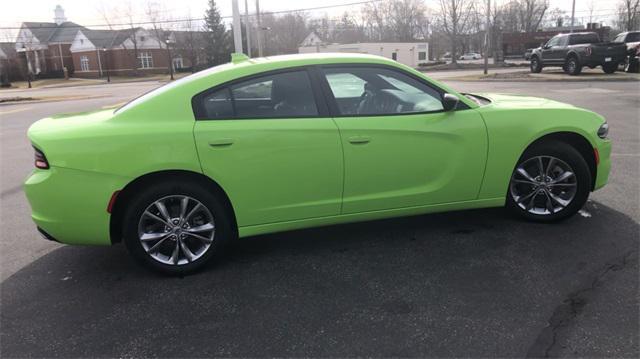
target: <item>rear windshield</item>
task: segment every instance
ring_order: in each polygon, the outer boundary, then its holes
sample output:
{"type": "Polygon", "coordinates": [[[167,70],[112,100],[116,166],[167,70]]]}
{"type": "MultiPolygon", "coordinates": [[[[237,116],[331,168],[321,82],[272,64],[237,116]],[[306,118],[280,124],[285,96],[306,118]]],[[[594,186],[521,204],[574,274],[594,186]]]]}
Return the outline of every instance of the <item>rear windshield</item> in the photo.
{"type": "Polygon", "coordinates": [[[592,34],[576,34],[570,35],[569,41],[569,45],[585,44],[596,43],[600,42],[598,35],[594,33],[590,33],[592,34]]]}

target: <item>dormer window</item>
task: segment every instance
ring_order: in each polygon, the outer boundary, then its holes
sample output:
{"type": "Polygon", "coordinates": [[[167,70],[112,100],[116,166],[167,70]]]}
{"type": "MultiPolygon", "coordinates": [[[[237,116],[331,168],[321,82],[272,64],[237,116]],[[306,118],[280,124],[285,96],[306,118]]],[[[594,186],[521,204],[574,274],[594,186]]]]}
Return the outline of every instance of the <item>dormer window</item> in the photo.
{"type": "Polygon", "coordinates": [[[143,42],[145,41],[145,36],[140,36],[140,41],[143,42]]]}
{"type": "Polygon", "coordinates": [[[80,39],[80,43],[81,45],[84,44],[84,40],[82,39],[80,39]]]}

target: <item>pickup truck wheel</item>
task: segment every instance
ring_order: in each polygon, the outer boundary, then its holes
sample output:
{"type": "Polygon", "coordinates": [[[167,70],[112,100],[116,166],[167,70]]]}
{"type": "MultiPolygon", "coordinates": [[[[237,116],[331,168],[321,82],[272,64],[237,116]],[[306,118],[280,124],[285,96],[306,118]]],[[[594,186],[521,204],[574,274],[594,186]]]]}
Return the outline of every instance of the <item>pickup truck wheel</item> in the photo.
{"type": "Polygon", "coordinates": [[[617,69],[618,68],[618,64],[616,63],[609,63],[601,65],[604,73],[610,74],[614,73],[617,69]]]}
{"type": "Polygon", "coordinates": [[[542,70],[542,65],[540,61],[537,56],[532,56],[530,62],[530,69],[532,73],[540,73],[542,70]]]}
{"type": "Polygon", "coordinates": [[[582,66],[579,62],[577,58],[575,56],[571,56],[565,61],[564,70],[568,75],[574,76],[580,74],[582,70],[582,66]]]}

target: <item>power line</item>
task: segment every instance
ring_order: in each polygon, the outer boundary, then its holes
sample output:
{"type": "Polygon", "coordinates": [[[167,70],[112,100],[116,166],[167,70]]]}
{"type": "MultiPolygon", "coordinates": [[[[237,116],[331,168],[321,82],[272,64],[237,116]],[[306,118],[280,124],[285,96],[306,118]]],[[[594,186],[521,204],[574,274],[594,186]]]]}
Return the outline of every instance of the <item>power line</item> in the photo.
{"type": "MultiPolygon", "coordinates": [[[[68,26],[64,28],[77,28],[100,27],[113,27],[130,26],[155,24],[176,23],[191,21],[204,21],[206,18],[187,18],[189,19],[167,20],[149,21],[108,24],[94,24],[88,25],[68,26]]],[[[273,11],[262,12],[260,16],[268,15],[272,15],[310,11],[341,7],[345,7],[380,2],[385,0],[369,0],[367,1],[362,1],[336,5],[316,6],[318,7],[302,8],[289,10],[273,11]]],[[[60,26],[42,26],[40,27],[35,27],[32,29],[58,29],[60,26]]],[[[0,30],[18,30],[23,27],[0,27],[0,30]]],[[[224,19],[231,19],[232,15],[220,16],[224,19]]],[[[254,14],[249,15],[252,17],[257,16],[254,14]]]]}

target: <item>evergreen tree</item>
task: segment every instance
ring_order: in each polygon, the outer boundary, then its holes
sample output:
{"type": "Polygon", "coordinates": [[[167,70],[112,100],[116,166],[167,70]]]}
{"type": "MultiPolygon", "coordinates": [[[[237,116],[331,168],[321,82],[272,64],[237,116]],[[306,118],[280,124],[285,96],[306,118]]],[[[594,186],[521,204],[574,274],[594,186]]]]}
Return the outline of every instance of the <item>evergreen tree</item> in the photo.
{"type": "Polygon", "coordinates": [[[209,0],[209,7],[205,14],[205,23],[204,27],[206,43],[205,46],[206,61],[209,66],[214,66],[220,64],[225,63],[230,61],[231,46],[230,45],[230,37],[225,25],[222,20],[219,10],[216,4],[215,0],[209,0]]]}

